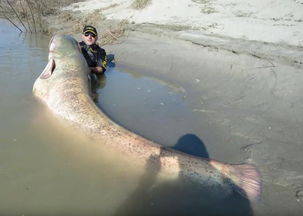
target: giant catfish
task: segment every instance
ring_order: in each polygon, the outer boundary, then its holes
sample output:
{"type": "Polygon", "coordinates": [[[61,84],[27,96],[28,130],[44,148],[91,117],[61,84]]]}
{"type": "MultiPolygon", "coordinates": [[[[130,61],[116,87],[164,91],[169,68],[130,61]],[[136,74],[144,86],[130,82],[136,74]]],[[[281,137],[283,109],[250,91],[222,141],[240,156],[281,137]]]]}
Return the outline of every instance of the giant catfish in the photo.
{"type": "Polygon", "coordinates": [[[246,164],[233,165],[220,162],[214,160],[197,157],[168,148],[154,142],[132,132],[115,123],[100,110],[95,104],[91,97],[88,77],[89,69],[76,40],[70,36],[66,35],[55,35],[51,40],[49,48],[49,62],[44,70],[34,83],[33,91],[34,95],[46,104],[49,109],[57,116],[66,120],[89,136],[101,140],[100,144],[107,145],[106,148],[114,149],[141,163],[154,162],[159,162],[161,170],[168,173],[177,173],[181,176],[210,187],[217,186],[235,189],[250,200],[254,200],[259,197],[261,190],[261,182],[259,173],[254,165],[246,164]]]}

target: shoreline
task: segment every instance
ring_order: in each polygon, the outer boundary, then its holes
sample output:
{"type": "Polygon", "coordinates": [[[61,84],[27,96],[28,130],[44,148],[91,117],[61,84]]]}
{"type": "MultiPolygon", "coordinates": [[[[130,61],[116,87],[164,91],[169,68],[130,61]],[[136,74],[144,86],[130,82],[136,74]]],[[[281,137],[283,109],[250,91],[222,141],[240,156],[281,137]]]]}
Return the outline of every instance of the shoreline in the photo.
{"type": "MultiPolygon", "coordinates": [[[[189,42],[198,46],[207,47],[211,49],[217,49],[229,51],[232,54],[246,54],[261,59],[280,62],[299,68],[303,68],[303,45],[296,46],[291,44],[270,42],[231,37],[218,34],[208,34],[208,33],[183,26],[173,25],[166,25],[151,23],[146,23],[138,24],[125,20],[111,20],[101,15],[100,22],[92,22],[92,18],[88,18],[93,14],[83,12],[77,14],[71,11],[65,11],[62,17],[55,16],[51,16],[46,20],[48,23],[48,30],[50,34],[57,33],[70,34],[80,41],[81,37],[81,32],[85,22],[93,25],[99,30],[99,38],[98,42],[101,46],[119,43],[130,35],[143,34],[147,34],[158,37],[160,40],[164,38],[169,39],[170,38],[189,42]],[[66,13],[71,13],[73,14],[66,17],[66,13]]],[[[94,14],[99,13],[98,9],[94,14]]]]}

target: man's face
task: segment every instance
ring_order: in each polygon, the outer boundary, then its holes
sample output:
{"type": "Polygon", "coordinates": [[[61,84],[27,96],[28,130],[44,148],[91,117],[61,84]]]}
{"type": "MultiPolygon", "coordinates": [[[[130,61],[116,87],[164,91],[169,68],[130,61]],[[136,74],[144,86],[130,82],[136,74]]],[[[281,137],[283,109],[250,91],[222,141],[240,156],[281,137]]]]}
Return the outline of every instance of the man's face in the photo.
{"type": "Polygon", "coordinates": [[[98,37],[95,35],[91,33],[84,33],[86,34],[82,34],[82,38],[86,45],[91,45],[95,43],[97,41],[98,37]]]}

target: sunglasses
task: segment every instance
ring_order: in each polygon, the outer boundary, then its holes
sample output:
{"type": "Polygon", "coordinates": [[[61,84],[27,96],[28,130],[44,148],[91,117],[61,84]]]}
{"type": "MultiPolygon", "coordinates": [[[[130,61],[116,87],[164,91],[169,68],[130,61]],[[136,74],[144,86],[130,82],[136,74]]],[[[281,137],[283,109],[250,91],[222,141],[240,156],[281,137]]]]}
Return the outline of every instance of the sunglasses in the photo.
{"type": "Polygon", "coordinates": [[[96,36],[96,35],[92,33],[88,32],[90,33],[86,33],[84,34],[86,38],[87,37],[89,36],[89,35],[93,37],[94,39],[96,36]]]}

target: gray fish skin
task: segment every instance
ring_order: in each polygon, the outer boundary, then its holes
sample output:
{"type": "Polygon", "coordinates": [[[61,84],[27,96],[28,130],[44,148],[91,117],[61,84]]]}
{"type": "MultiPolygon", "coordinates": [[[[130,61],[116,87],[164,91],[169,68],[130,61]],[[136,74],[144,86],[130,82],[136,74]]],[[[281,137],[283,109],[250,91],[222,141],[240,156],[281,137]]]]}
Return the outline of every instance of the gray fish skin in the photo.
{"type": "Polygon", "coordinates": [[[33,90],[34,95],[38,98],[57,116],[68,121],[75,127],[83,131],[95,140],[101,140],[100,144],[120,152],[143,164],[150,162],[158,163],[162,171],[171,174],[175,174],[190,179],[203,185],[215,186],[219,186],[228,190],[231,187],[229,181],[238,187],[240,192],[250,200],[254,200],[259,197],[261,190],[261,182],[259,173],[253,165],[244,164],[242,165],[232,165],[223,163],[213,160],[205,159],[193,156],[162,146],[134,133],[129,131],[115,123],[104,114],[94,103],[90,95],[90,88],[88,80],[89,69],[76,40],[70,36],[66,35],[55,35],[51,40],[49,50],[49,62],[44,70],[34,83],[33,90]]]}

